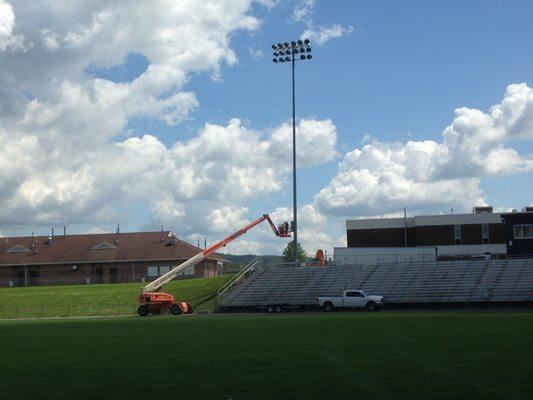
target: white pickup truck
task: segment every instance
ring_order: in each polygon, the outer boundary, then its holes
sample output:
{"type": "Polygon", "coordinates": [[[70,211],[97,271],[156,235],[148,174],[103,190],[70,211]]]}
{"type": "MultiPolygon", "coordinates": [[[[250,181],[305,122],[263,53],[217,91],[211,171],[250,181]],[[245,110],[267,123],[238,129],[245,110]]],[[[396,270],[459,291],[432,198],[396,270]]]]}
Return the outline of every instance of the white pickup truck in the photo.
{"type": "Polygon", "coordinates": [[[383,305],[383,296],[373,295],[361,290],[346,290],[341,297],[318,297],[317,300],[319,305],[326,311],[333,311],[337,308],[365,308],[369,311],[374,311],[383,305]]]}

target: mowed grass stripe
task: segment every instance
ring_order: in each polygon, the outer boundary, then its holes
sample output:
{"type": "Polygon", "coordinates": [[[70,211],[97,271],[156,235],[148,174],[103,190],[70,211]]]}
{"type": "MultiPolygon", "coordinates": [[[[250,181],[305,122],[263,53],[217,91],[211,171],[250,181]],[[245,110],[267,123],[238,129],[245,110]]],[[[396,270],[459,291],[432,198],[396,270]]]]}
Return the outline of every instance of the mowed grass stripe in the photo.
{"type": "MultiPolygon", "coordinates": [[[[135,313],[138,306],[136,300],[142,286],[140,283],[124,284],[84,285],[27,287],[17,288],[0,288],[0,318],[33,317],[88,316],[93,315],[126,315],[135,313]]],[[[201,302],[208,297],[234,275],[225,275],[212,278],[173,281],[164,286],[164,291],[174,295],[177,300],[189,301],[194,305],[201,302]]],[[[198,310],[214,309],[216,298],[198,306],[198,310]]]]}
{"type": "Polygon", "coordinates": [[[136,399],[157,397],[187,399],[442,399],[458,398],[481,399],[527,399],[533,389],[533,313],[425,312],[384,313],[311,313],[275,315],[246,314],[55,321],[0,321],[0,343],[3,393],[9,393],[10,399],[53,398],[100,399],[104,398],[136,399]]]}

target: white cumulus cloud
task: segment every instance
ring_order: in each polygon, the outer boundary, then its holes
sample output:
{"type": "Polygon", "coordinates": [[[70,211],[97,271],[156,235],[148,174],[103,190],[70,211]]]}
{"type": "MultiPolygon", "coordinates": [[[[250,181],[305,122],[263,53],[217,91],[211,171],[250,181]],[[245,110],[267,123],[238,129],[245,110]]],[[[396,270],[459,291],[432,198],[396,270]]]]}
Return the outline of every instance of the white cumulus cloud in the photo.
{"type": "Polygon", "coordinates": [[[314,9],[316,2],[315,0],[299,0],[295,5],[293,9],[292,18],[293,21],[305,24],[306,28],[302,34],[300,35],[301,39],[310,39],[312,44],[315,43],[321,45],[332,39],[348,35],[353,32],[354,28],[350,25],[346,26],[335,24],[316,26],[313,19],[314,9]]]}
{"type": "Polygon", "coordinates": [[[520,154],[508,145],[516,139],[533,139],[533,90],[525,84],[513,84],[508,86],[502,102],[494,106],[487,112],[462,107],[456,110],[456,116],[451,125],[444,129],[441,142],[429,141],[410,141],[406,143],[376,141],[347,153],[339,164],[338,174],[315,197],[315,204],[318,209],[329,214],[350,216],[384,214],[400,210],[406,205],[413,210],[432,210],[453,207],[465,210],[476,204],[485,204],[479,181],[484,177],[533,171],[533,156],[520,154]]]}
{"type": "Polygon", "coordinates": [[[323,44],[334,38],[339,38],[347,35],[353,32],[354,28],[351,26],[347,26],[345,27],[338,24],[334,24],[326,26],[321,26],[317,29],[311,28],[306,29],[301,35],[301,39],[309,39],[312,43],[314,42],[321,46],[323,44]]]}
{"type": "Polygon", "coordinates": [[[15,25],[16,17],[12,5],[8,2],[4,0],[0,0],[0,53],[7,50],[18,51],[26,51],[31,47],[31,43],[26,43],[23,35],[14,35],[13,32],[15,25]]]}

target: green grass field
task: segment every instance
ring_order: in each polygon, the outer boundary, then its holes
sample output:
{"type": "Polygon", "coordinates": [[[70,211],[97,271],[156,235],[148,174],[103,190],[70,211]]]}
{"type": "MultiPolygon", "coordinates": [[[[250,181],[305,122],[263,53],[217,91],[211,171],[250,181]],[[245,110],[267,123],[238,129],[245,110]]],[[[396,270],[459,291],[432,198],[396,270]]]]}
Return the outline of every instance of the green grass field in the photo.
{"type": "MultiPolygon", "coordinates": [[[[130,315],[136,312],[138,306],[136,299],[142,286],[139,282],[132,284],[81,285],[67,286],[50,286],[19,288],[0,288],[0,318],[33,317],[82,316],[99,315],[130,315]]],[[[185,300],[194,305],[202,302],[234,275],[225,275],[213,278],[173,281],[164,286],[164,291],[173,294],[177,300],[185,300]]],[[[213,299],[195,308],[197,310],[214,309],[216,299],[213,299]]]]}
{"type": "Polygon", "coordinates": [[[13,399],[366,399],[530,399],[533,388],[533,314],[529,312],[458,312],[296,313],[278,315],[246,314],[106,318],[67,320],[0,321],[0,385],[2,398],[13,399]]]}

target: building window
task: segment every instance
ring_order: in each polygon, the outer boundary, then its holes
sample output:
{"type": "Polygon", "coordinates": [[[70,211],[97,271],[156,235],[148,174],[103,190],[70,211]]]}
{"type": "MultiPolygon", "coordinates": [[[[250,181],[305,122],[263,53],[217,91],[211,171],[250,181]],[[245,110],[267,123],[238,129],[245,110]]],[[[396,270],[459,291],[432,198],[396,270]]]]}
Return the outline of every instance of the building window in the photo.
{"type": "Polygon", "coordinates": [[[195,267],[193,266],[186,269],[186,270],[181,272],[180,275],[189,276],[191,276],[195,274],[195,267]]]}
{"type": "Polygon", "coordinates": [[[150,276],[158,276],[158,267],[156,266],[149,266],[147,269],[147,275],[150,276]]]}
{"type": "Polygon", "coordinates": [[[159,269],[159,275],[163,275],[168,272],[169,272],[171,268],[169,267],[171,266],[160,266],[159,269]]]}
{"type": "Polygon", "coordinates": [[[489,244],[489,225],[487,224],[482,224],[482,243],[485,244],[489,244]]]}
{"type": "Polygon", "coordinates": [[[529,239],[533,238],[533,225],[529,224],[525,225],[515,225],[513,228],[514,234],[514,238],[517,239],[529,239]]]}
{"type": "Polygon", "coordinates": [[[514,234],[514,238],[517,239],[529,239],[533,238],[533,225],[529,224],[525,225],[515,225],[513,228],[514,234]]]}
{"type": "Polygon", "coordinates": [[[31,252],[31,250],[21,245],[18,245],[11,248],[6,251],[8,253],[24,253],[31,252]]]}
{"type": "Polygon", "coordinates": [[[91,250],[102,250],[117,249],[117,247],[107,242],[102,242],[92,247],[91,250]]]}
{"type": "Polygon", "coordinates": [[[461,245],[462,240],[461,239],[461,225],[454,225],[454,229],[455,243],[457,245],[461,245]]]}

